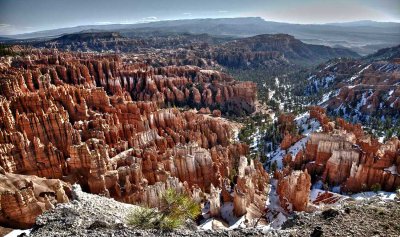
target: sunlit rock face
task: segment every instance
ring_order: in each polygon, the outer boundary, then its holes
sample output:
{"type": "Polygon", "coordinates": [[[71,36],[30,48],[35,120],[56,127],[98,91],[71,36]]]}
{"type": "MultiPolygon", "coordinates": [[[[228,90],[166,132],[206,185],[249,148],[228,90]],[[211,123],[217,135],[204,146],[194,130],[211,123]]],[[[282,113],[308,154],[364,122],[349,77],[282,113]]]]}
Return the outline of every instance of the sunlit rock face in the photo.
{"type": "Polygon", "coordinates": [[[307,210],[309,199],[311,184],[311,178],[307,171],[294,171],[287,175],[282,176],[278,179],[277,192],[280,202],[281,206],[287,211],[291,212],[292,211],[303,211],[307,210]]]}
{"type": "MultiPolygon", "coordinates": [[[[242,215],[257,196],[264,196],[269,177],[259,162],[247,163],[248,146],[233,141],[232,123],[220,118],[221,112],[245,114],[253,112],[256,98],[256,84],[246,82],[236,82],[228,75],[218,72],[190,66],[152,67],[140,62],[130,63],[130,59],[111,55],[77,54],[43,50],[37,50],[26,56],[13,58],[11,63],[2,63],[0,75],[0,165],[7,174],[33,175],[56,180],[64,185],[79,183],[85,191],[110,197],[128,203],[139,203],[157,207],[165,190],[171,188],[190,195],[199,202],[208,196],[213,204],[213,213],[218,216],[220,202],[219,194],[235,203],[235,214],[242,215]],[[199,113],[195,110],[184,111],[173,107],[181,105],[204,109],[205,113],[199,113]],[[232,188],[227,188],[226,181],[235,176],[235,172],[239,176],[232,188]]],[[[30,227],[35,217],[56,203],[52,199],[46,200],[38,198],[33,187],[9,193],[1,199],[10,201],[20,213],[29,213],[23,218],[2,207],[2,221],[12,224],[9,220],[21,220],[21,225],[17,224],[13,227],[30,227]],[[40,203],[45,203],[46,208],[42,208],[40,203]]],[[[10,177],[6,176],[7,182],[12,182],[10,177]]]]}
{"type": "Polygon", "coordinates": [[[302,135],[296,133],[296,128],[297,126],[295,121],[295,117],[292,113],[289,113],[285,114],[281,114],[278,118],[279,129],[280,133],[283,138],[280,145],[280,148],[285,150],[289,148],[303,137],[302,135]]]}
{"type": "MultiPolygon", "coordinates": [[[[325,189],[345,193],[353,193],[371,190],[395,191],[400,185],[399,165],[400,159],[400,142],[398,138],[394,137],[383,143],[364,132],[360,124],[351,124],[341,118],[331,121],[325,113],[325,109],[316,106],[310,108],[310,118],[317,120],[321,126],[322,131],[310,133],[305,147],[293,155],[289,153],[282,157],[284,168],[280,171],[276,171],[274,176],[277,180],[277,192],[281,206],[287,211],[313,211],[313,206],[309,204],[310,186],[314,184],[322,183],[325,189]]],[[[334,203],[338,201],[340,195],[327,191],[313,200],[313,204],[326,203],[334,203]]],[[[283,116],[280,120],[283,127],[290,127],[288,116],[283,116]]]]}
{"type": "Polygon", "coordinates": [[[241,216],[249,212],[255,206],[260,209],[264,208],[264,204],[267,199],[264,194],[269,193],[269,177],[267,173],[265,173],[264,169],[261,163],[257,161],[255,163],[252,159],[248,164],[247,158],[241,155],[239,162],[237,181],[234,187],[233,203],[234,207],[234,214],[237,216],[241,216]]]}
{"type": "Polygon", "coordinates": [[[69,194],[71,189],[70,185],[57,179],[46,179],[31,175],[23,175],[8,173],[1,169],[0,178],[0,224],[15,228],[28,228],[34,224],[37,216],[41,214],[45,211],[54,207],[55,204],[60,203],[64,203],[69,201],[67,194],[69,194]]]}
{"type": "Polygon", "coordinates": [[[316,179],[320,179],[324,182],[332,186],[340,186],[342,191],[349,192],[356,192],[365,191],[378,186],[382,189],[388,191],[394,191],[400,184],[399,166],[400,148],[398,138],[393,138],[387,141],[383,144],[369,135],[366,135],[359,124],[353,125],[339,118],[334,122],[329,121],[326,116],[324,110],[320,108],[312,107],[309,115],[318,120],[324,128],[324,132],[316,133],[312,133],[303,154],[297,155],[294,161],[294,166],[306,169],[316,179]]]}
{"type": "MultiPolygon", "coordinates": [[[[17,79],[12,82],[2,82],[3,94],[8,97],[18,93],[48,90],[51,84],[57,86],[66,84],[83,86],[92,88],[101,87],[108,93],[114,95],[127,92],[136,101],[152,101],[160,105],[189,105],[195,107],[202,107],[219,108],[224,112],[243,114],[254,112],[257,91],[256,84],[251,82],[238,82],[228,75],[217,71],[209,70],[202,70],[198,67],[192,66],[180,66],[150,67],[143,63],[129,63],[132,59],[123,59],[114,55],[71,54],[48,52],[43,52],[32,54],[29,58],[19,58],[15,60],[14,65],[31,69],[24,72],[6,72],[17,79]]],[[[73,98],[74,94],[67,96],[65,92],[57,95],[57,100],[61,100],[71,114],[71,107],[79,107],[80,116],[84,116],[86,101],[77,101],[78,103],[71,103],[69,96],[73,98]]],[[[31,105],[43,103],[37,98],[31,102],[27,103],[31,105]]],[[[91,100],[100,105],[105,100],[91,100]]],[[[70,116],[76,116],[74,112],[70,116]]]]}

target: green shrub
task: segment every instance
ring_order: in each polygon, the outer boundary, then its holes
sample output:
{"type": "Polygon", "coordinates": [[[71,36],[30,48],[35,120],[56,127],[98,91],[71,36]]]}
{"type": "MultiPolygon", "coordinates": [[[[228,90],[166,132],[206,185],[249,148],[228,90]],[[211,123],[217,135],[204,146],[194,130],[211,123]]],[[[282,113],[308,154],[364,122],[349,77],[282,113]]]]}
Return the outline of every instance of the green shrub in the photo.
{"type": "Polygon", "coordinates": [[[367,186],[364,182],[361,187],[362,192],[363,191],[366,191],[367,190],[367,186]]]}
{"type": "Polygon", "coordinates": [[[277,170],[277,165],[278,165],[276,160],[274,160],[274,161],[271,165],[271,171],[274,172],[277,170]]]}
{"type": "Polygon", "coordinates": [[[377,184],[373,184],[371,187],[371,190],[376,193],[381,190],[381,185],[379,183],[375,183],[377,184]]]}
{"type": "Polygon", "coordinates": [[[326,191],[329,191],[330,188],[328,183],[326,181],[323,185],[323,189],[326,191]]]}
{"type": "Polygon", "coordinates": [[[230,179],[231,184],[235,183],[234,180],[235,180],[235,176],[237,176],[237,170],[234,168],[232,168],[229,176],[229,181],[230,179]]]}
{"type": "Polygon", "coordinates": [[[177,193],[174,189],[168,189],[162,198],[161,206],[157,209],[144,207],[136,208],[129,214],[128,219],[128,224],[136,228],[145,229],[153,229],[170,230],[178,228],[184,224],[185,220],[190,219],[194,219],[201,213],[201,209],[199,204],[194,202],[191,198],[186,195],[177,193]]]}

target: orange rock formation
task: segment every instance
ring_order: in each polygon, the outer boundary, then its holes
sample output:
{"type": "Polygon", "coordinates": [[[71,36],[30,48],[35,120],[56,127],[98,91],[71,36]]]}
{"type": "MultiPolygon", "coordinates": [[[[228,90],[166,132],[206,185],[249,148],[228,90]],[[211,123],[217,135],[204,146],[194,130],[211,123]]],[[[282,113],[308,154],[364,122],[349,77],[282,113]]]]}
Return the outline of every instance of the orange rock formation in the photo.
{"type": "MultiPolygon", "coordinates": [[[[247,145],[231,142],[233,134],[230,122],[219,118],[221,111],[214,110],[214,117],[191,111],[184,111],[166,107],[185,105],[197,108],[204,107],[208,110],[218,108],[224,113],[237,113],[244,114],[253,112],[256,95],[256,84],[248,82],[237,82],[227,75],[222,73],[190,66],[153,67],[109,54],[97,55],[93,54],[63,53],[47,50],[37,51],[27,56],[16,56],[10,64],[1,62],[0,83],[0,165],[7,174],[35,175],[80,184],[85,191],[112,197],[120,201],[131,203],[145,203],[151,206],[157,206],[165,189],[170,188],[190,194],[196,200],[200,201],[204,193],[209,193],[214,197],[217,189],[224,189],[226,179],[232,176],[233,170],[237,170],[239,161],[250,151],[247,145]]],[[[0,200],[16,199],[12,207],[2,207],[2,221],[19,223],[13,227],[29,227],[43,210],[37,202],[42,202],[51,207],[50,202],[35,197],[35,187],[24,189],[17,195],[15,190],[23,188],[17,185],[16,189],[0,200]],[[11,208],[28,214],[23,217],[10,213],[11,208]]],[[[254,199],[255,194],[264,195],[268,177],[260,164],[256,162],[243,168],[237,190],[244,194],[243,208],[235,204],[240,214],[254,199]]],[[[212,199],[215,207],[218,212],[218,199],[212,199]]],[[[14,182],[9,176],[5,176],[5,182],[14,182]]]]}

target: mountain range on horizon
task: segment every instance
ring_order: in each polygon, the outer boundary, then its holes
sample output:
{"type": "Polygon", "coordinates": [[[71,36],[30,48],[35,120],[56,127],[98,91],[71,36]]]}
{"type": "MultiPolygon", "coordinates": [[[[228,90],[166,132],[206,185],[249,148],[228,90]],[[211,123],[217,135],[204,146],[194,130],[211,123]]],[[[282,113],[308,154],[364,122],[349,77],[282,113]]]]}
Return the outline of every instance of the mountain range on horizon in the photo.
{"type": "Polygon", "coordinates": [[[267,21],[260,17],[244,17],[240,18],[219,18],[191,19],[164,21],[157,21],[144,23],[128,24],[84,25],[80,26],[56,29],[35,32],[15,35],[1,35],[0,41],[25,40],[55,38],[67,34],[82,32],[105,31],[119,32],[123,35],[128,37],[136,34],[139,32],[150,32],[154,31],[167,32],[201,34],[205,33],[216,36],[243,37],[247,37],[262,34],[275,34],[280,33],[293,35],[295,37],[306,43],[323,45],[340,48],[341,47],[348,48],[362,55],[366,55],[374,52],[382,48],[396,46],[400,40],[400,23],[391,22],[360,21],[337,23],[315,24],[296,24],[279,22],[267,21]]]}

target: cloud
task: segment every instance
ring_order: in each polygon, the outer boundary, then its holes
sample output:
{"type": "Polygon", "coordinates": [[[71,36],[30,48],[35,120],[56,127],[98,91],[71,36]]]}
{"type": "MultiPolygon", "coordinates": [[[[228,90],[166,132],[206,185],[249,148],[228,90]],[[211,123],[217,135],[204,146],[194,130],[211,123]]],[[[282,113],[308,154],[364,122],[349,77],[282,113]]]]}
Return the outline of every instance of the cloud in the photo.
{"type": "Polygon", "coordinates": [[[23,28],[20,29],[14,25],[2,23],[0,23],[0,35],[10,35],[18,33],[21,33],[21,29],[23,28]]]}
{"type": "Polygon", "coordinates": [[[1,24],[0,22],[0,28],[8,28],[12,26],[9,24],[1,24]]]}
{"type": "MultiPolygon", "coordinates": [[[[357,1],[339,0],[334,1],[308,1],[308,3],[295,1],[297,3],[288,4],[284,7],[268,8],[267,6],[261,7],[254,12],[252,12],[252,15],[263,17],[266,20],[283,22],[307,24],[317,24],[335,22],[341,22],[363,20],[387,21],[384,19],[388,19],[384,10],[382,10],[378,7],[372,6],[375,4],[361,4],[361,0],[357,1]]],[[[376,1],[382,3],[386,1],[376,1]]],[[[363,1],[364,3],[369,1],[363,1]]]]}
{"type": "Polygon", "coordinates": [[[219,10],[218,13],[228,13],[230,11],[223,10],[219,10]]]}
{"type": "Polygon", "coordinates": [[[101,21],[99,22],[95,22],[96,25],[103,25],[112,24],[112,22],[108,21],[101,21]]]}
{"type": "Polygon", "coordinates": [[[184,13],[182,14],[184,15],[192,15],[192,13],[188,12],[184,13]]]}
{"type": "Polygon", "coordinates": [[[140,23],[144,23],[157,21],[159,20],[158,17],[154,16],[148,16],[150,17],[145,17],[138,21],[140,23]]]}
{"type": "Polygon", "coordinates": [[[118,23],[120,24],[131,24],[135,21],[128,20],[124,20],[120,22],[118,23]]]}
{"type": "Polygon", "coordinates": [[[144,20],[157,20],[159,19],[155,16],[148,16],[150,17],[141,18],[144,20]]]}

